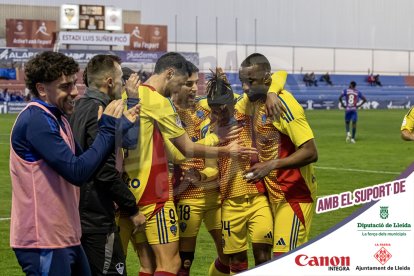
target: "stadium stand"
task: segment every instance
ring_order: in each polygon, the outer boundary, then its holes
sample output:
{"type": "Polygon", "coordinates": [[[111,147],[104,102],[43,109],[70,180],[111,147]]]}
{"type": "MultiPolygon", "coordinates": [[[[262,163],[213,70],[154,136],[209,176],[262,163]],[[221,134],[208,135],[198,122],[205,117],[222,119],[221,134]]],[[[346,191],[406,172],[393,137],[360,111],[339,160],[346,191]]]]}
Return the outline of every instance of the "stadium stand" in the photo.
{"type": "MultiPolygon", "coordinates": [[[[318,82],[318,87],[308,87],[303,83],[303,74],[289,74],[287,80],[286,89],[292,92],[305,109],[327,109],[338,108],[338,99],[341,92],[348,87],[351,81],[355,81],[359,90],[366,96],[368,101],[362,108],[369,109],[380,109],[409,108],[414,102],[414,78],[405,76],[381,76],[382,87],[374,87],[369,85],[367,81],[367,77],[363,75],[331,75],[333,86],[328,85],[324,82],[318,82]]],[[[241,84],[236,73],[228,73],[227,75],[229,80],[232,85],[233,89],[237,93],[242,93],[241,84]]],[[[320,75],[316,77],[319,79],[320,75]]]]}

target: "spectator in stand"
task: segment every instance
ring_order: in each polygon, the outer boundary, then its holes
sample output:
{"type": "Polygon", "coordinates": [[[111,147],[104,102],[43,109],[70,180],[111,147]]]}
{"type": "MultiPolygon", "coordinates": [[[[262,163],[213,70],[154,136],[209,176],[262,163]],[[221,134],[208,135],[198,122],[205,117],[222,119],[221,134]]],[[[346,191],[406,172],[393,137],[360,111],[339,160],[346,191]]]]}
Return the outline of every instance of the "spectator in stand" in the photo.
{"type": "Polygon", "coordinates": [[[4,102],[5,101],[7,102],[10,101],[10,94],[9,96],[8,88],[5,88],[3,91],[4,102]]]}
{"type": "Polygon", "coordinates": [[[10,102],[16,102],[17,101],[17,97],[16,92],[12,92],[10,95],[10,102]]]}
{"type": "Polygon", "coordinates": [[[314,72],[310,73],[309,76],[310,86],[315,85],[313,86],[318,86],[317,84],[317,80],[315,75],[314,72]]]}
{"type": "Polygon", "coordinates": [[[322,81],[327,82],[325,83],[331,86],[333,85],[333,84],[330,78],[329,72],[326,72],[326,74],[322,75],[319,80],[322,81]]]}
{"type": "Polygon", "coordinates": [[[317,83],[317,82],[314,72],[313,72],[309,74],[307,73],[305,74],[303,80],[304,81],[306,86],[310,86],[315,85],[313,86],[318,86],[317,83]]]}
{"type": "Polygon", "coordinates": [[[367,77],[367,81],[370,85],[371,86],[375,86],[375,78],[373,74],[371,74],[367,77]]]}
{"type": "Polygon", "coordinates": [[[381,86],[382,88],[382,82],[381,84],[379,77],[381,76],[378,74],[374,76],[374,81],[375,85],[381,86]]]}
{"type": "Polygon", "coordinates": [[[310,78],[308,73],[306,73],[303,78],[303,82],[304,82],[306,86],[310,86],[310,78]]]}
{"type": "Polygon", "coordinates": [[[24,101],[23,96],[22,98],[22,94],[20,91],[16,93],[16,101],[18,102],[20,102],[24,101]]]}

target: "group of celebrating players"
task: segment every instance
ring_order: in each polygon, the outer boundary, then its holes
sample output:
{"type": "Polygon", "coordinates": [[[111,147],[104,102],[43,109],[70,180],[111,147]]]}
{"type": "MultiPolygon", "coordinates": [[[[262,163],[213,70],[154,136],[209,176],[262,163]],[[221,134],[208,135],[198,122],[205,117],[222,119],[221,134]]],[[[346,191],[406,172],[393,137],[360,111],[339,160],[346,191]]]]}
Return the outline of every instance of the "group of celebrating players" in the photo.
{"type": "Polygon", "coordinates": [[[211,235],[217,251],[217,258],[210,264],[209,275],[225,275],[236,274],[248,269],[247,252],[250,239],[256,266],[263,263],[280,255],[306,242],[310,231],[317,185],[312,163],[317,161],[318,156],[313,134],[301,106],[284,87],[288,73],[281,71],[272,74],[269,60],[260,53],[251,54],[240,65],[239,76],[243,90],[242,96],[235,94],[222,68],[215,68],[208,80],[204,97],[198,97],[199,69],[178,53],[171,52],[164,55],[157,61],[152,75],[142,84],[137,74],[123,67],[118,56],[96,55],[87,65],[83,77],[87,89],[85,95],[72,104],[77,95],[76,76],[79,68],[74,60],[59,53],[45,52],[31,59],[26,67],[26,84],[35,98],[18,117],[12,131],[10,169],[13,189],[10,243],[24,272],[30,276],[40,272],[52,275],[126,275],[125,258],[130,241],[136,251],[140,262],[140,276],[189,275],[195,252],[197,235],[202,221],[211,235]],[[115,203],[119,210],[115,224],[115,203]]]}
{"type": "Polygon", "coordinates": [[[307,241],[313,214],[313,206],[317,185],[312,165],[317,159],[317,151],[313,134],[301,106],[288,91],[283,89],[287,76],[284,70],[271,74],[270,64],[266,57],[257,53],[250,55],[242,62],[239,73],[244,93],[240,95],[235,94],[222,69],[217,68],[207,82],[206,96],[198,98],[198,68],[176,53],[168,53],[158,60],[154,73],[144,84],[139,85],[138,92],[141,104],[139,137],[136,147],[125,152],[124,169],[128,177],[129,188],[133,192],[140,210],[146,217],[145,231],[133,234],[130,220],[124,215],[119,218],[120,233],[125,251],[130,240],[137,250],[141,265],[140,275],[162,275],[153,272],[162,271],[180,275],[189,275],[195,252],[197,235],[203,220],[215,243],[218,258],[210,265],[209,275],[226,275],[238,273],[248,269],[247,255],[248,239],[252,244],[255,266],[271,259],[272,247],[274,257],[293,249],[307,241]],[[173,163],[170,182],[168,178],[168,162],[173,163]]]}

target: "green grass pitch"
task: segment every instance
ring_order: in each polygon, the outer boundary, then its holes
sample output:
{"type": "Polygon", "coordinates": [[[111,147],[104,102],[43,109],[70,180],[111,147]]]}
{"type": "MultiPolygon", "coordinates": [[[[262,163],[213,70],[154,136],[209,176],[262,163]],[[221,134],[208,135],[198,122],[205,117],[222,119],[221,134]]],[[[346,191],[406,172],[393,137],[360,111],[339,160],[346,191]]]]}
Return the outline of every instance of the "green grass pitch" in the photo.
{"type": "MultiPolygon", "coordinates": [[[[337,110],[314,110],[306,112],[309,121],[314,133],[319,154],[319,161],[315,164],[318,184],[318,196],[340,193],[393,180],[406,168],[413,162],[414,143],[402,141],[400,137],[400,127],[403,117],[407,110],[360,110],[359,117],[356,144],[345,144],[344,112],[337,110]]],[[[11,197],[11,186],[8,168],[9,146],[9,133],[16,115],[0,115],[0,275],[23,275],[12,251],[9,246],[9,232],[11,197]]],[[[203,227],[198,238],[196,255],[192,270],[192,275],[207,275],[208,267],[215,257],[215,248],[208,234],[203,227]]],[[[311,239],[315,238],[348,216],[361,206],[342,209],[314,216],[311,232],[311,239]]],[[[139,266],[137,257],[130,246],[127,261],[128,275],[137,275],[139,266]]],[[[250,258],[250,264],[254,263],[250,258]]]]}

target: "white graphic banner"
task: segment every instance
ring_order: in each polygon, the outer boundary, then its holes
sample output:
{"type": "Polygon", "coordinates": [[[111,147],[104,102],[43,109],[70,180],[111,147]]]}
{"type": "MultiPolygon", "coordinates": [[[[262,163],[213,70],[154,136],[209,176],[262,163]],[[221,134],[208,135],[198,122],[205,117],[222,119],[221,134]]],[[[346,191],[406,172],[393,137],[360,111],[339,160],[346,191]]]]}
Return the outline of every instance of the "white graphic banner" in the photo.
{"type": "Polygon", "coordinates": [[[414,275],[414,240],[413,236],[414,214],[414,174],[412,165],[409,171],[400,176],[404,177],[411,173],[407,178],[400,178],[394,181],[364,188],[338,195],[327,196],[319,199],[316,208],[317,213],[328,212],[336,209],[358,204],[366,203],[361,209],[332,229],[315,240],[275,260],[241,274],[254,276],[265,275],[316,275],[400,275],[414,275]]]}

